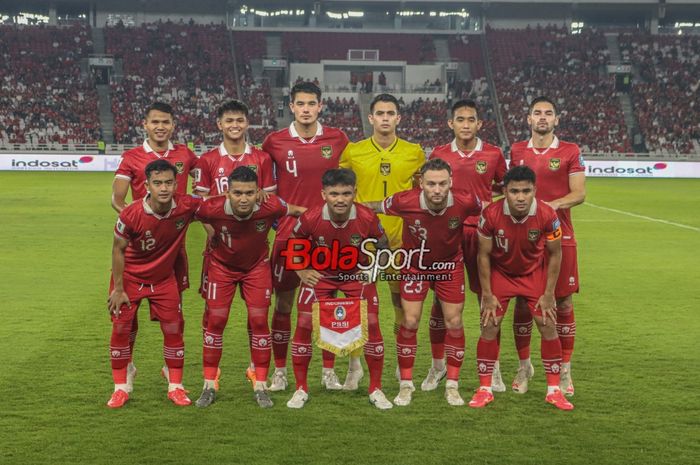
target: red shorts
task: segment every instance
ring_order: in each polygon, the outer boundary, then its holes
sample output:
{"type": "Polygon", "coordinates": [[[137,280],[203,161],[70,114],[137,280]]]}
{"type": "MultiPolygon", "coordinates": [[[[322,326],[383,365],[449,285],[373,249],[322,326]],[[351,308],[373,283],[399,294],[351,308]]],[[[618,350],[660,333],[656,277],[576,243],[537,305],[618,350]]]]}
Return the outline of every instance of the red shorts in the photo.
{"type": "Polygon", "coordinates": [[[378,314],[379,308],[378,296],[375,283],[363,284],[359,282],[346,282],[342,283],[334,280],[326,280],[322,279],[314,288],[302,285],[299,292],[299,296],[297,300],[297,308],[299,312],[311,312],[313,303],[319,299],[333,298],[337,297],[338,291],[342,292],[348,298],[361,297],[367,301],[368,307],[368,313],[378,314]]]}
{"type": "MultiPolygon", "coordinates": [[[[143,284],[123,278],[124,289],[130,300],[130,306],[122,305],[120,314],[118,318],[112,317],[112,322],[130,322],[135,318],[138,309],[143,299],[148,299],[150,308],[150,319],[153,321],[159,321],[165,323],[171,323],[182,322],[183,318],[181,309],[180,294],[175,277],[176,276],[172,275],[170,277],[156,284],[143,284]]],[[[111,277],[110,282],[109,293],[111,294],[114,288],[113,280],[111,277]]]]}
{"type": "Polygon", "coordinates": [[[281,256],[281,251],[285,249],[288,238],[281,239],[276,238],[273,244],[273,247],[271,255],[271,264],[273,284],[275,292],[284,292],[291,291],[299,287],[300,280],[295,271],[289,271],[284,268],[285,257],[281,256]]]}
{"type": "Polygon", "coordinates": [[[561,267],[555,290],[555,295],[557,299],[561,299],[579,291],[579,279],[577,261],[577,250],[576,246],[562,246],[562,256],[561,267]]]}
{"type": "Polygon", "coordinates": [[[492,267],[491,278],[491,285],[493,294],[497,297],[502,308],[496,312],[499,317],[505,315],[510,300],[515,297],[521,297],[526,301],[531,314],[537,316],[542,316],[541,310],[535,308],[538,301],[545,291],[547,274],[546,276],[546,267],[540,267],[534,272],[528,275],[520,276],[515,276],[507,275],[492,267]]]}
{"type": "Polygon", "coordinates": [[[429,289],[433,289],[438,299],[445,302],[452,303],[463,303],[465,298],[465,280],[463,263],[460,261],[455,263],[455,270],[426,272],[411,268],[407,270],[402,270],[401,293],[401,298],[408,301],[424,301],[427,295],[429,289]],[[429,279],[427,275],[434,275],[443,279],[438,280],[429,279]],[[426,279],[416,279],[421,277],[426,279]]]}
{"type": "Polygon", "coordinates": [[[237,287],[240,284],[242,296],[248,307],[267,309],[270,304],[272,289],[272,281],[269,260],[263,260],[250,270],[246,271],[234,271],[223,265],[216,260],[209,260],[205,281],[206,285],[206,292],[205,297],[207,308],[223,309],[230,309],[237,287]]]}
{"type": "Polygon", "coordinates": [[[463,226],[463,240],[462,244],[463,250],[463,257],[468,279],[470,290],[480,296],[481,290],[479,280],[477,261],[479,239],[476,226],[463,226]]]}
{"type": "Polygon", "coordinates": [[[174,266],[175,275],[177,282],[178,290],[181,292],[189,288],[189,275],[188,258],[186,248],[184,240],[178,254],[174,266]]]}

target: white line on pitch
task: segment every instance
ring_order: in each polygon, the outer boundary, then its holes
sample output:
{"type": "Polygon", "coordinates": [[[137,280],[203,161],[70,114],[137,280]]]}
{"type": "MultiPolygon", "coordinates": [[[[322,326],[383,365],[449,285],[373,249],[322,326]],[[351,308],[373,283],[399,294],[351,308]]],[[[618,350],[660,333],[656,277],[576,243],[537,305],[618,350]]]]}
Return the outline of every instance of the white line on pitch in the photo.
{"type": "Polygon", "coordinates": [[[665,224],[685,229],[688,229],[696,232],[700,232],[700,228],[678,223],[673,222],[661,219],[637,214],[612,208],[600,206],[589,202],[585,202],[584,204],[592,207],[629,216],[646,220],[665,224]]]}

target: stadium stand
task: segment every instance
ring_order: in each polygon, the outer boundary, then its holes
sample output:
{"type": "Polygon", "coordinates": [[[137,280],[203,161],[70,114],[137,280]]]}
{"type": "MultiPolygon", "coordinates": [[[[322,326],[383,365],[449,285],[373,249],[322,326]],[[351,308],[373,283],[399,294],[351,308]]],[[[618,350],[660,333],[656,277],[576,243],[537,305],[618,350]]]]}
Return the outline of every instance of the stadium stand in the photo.
{"type": "Polygon", "coordinates": [[[409,64],[419,64],[429,62],[434,62],[436,57],[435,48],[430,35],[424,34],[419,35],[413,34],[341,33],[317,32],[283,32],[282,37],[282,49],[284,54],[289,57],[290,62],[309,62],[314,63],[324,60],[346,60],[349,49],[379,49],[379,60],[388,60],[405,61],[409,64]]]}
{"type": "Polygon", "coordinates": [[[154,100],[160,100],[173,105],[177,119],[175,139],[181,141],[192,141],[198,144],[215,144],[220,137],[215,120],[216,107],[226,100],[236,97],[233,61],[226,28],[220,24],[208,26],[167,22],[161,22],[133,28],[113,27],[105,29],[106,51],[123,60],[124,79],[112,85],[112,109],[114,116],[114,131],[116,143],[138,144],[143,138],[140,127],[144,109],[154,100]]]}
{"type": "Polygon", "coordinates": [[[349,99],[336,97],[335,100],[328,98],[323,98],[323,110],[320,118],[321,122],[325,125],[342,129],[351,141],[355,142],[365,138],[363,128],[359,107],[353,98],[349,99]]]}
{"type": "Polygon", "coordinates": [[[646,143],[646,149],[651,153],[680,153],[685,154],[697,151],[700,137],[700,109],[697,97],[700,84],[700,39],[696,36],[656,36],[637,34],[621,34],[620,44],[623,60],[632,63],[638,71],[639,80],[634,81],[632,95],[636,115],[646,143]]]}
{"type": "Polygon", "coordinates": [[[92,50],[90,28],[82,23],[68,26],[0,26],[0,80],[2,84],[0,91],[0,145],[11,144],[29,144],[30,146],[95,142],[100,138],[100,125],[98,113],[98,100],[94,84],[88,74],[81,72],[81,62],[92,50]]]}
{"type": "Polygon", "coordinates": [[[577,142],[585,152],[631,152],[632,148],[624,121],[624,116],[615,91],[613,78],[606,74],[604,67],[607,63],[609,54],[603,34],[589,29],[582,30],[580,34],[570,35],[566,29],[555,27],[515,30],[487,30],[487,40],[499,102],[510,144],[530,137],[525,120],[528,102],[537,95],[547,95],[556,100],[561,109],[561,121],[558,133],[562,139],[577,142]]]}

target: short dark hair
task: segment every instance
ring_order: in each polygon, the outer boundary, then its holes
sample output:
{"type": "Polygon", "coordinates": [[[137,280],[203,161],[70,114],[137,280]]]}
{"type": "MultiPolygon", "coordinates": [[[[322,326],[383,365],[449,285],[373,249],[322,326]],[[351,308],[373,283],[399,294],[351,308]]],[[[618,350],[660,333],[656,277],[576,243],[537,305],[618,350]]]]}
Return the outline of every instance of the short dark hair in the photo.
{"type": "Polygon", "coordinates": [[[229,112],[240,113],[244,114],[247,117],[249,113],[249,109],[247,105],[243,102],[237,99],[233,99],[225,103],[218,107],[217,112],[217,118],[221,119],[225,113],[229,112]]]}
{"type": "Polygon", "coordinates": [[[258,177],[256,173],[253,169],[246,166],[239,166],[233,170],[230,174],[228,178],[229,186],[234,182],[255,182],[257,185],[258,177]]]}
{"type": "Polygon", "coordinates": [[[174,177],[178,176],[176,167],[164,159],[159,159],[151,162],[146,166],[145,171],[146,180],[150,180],[151,174],[156,173],[168,171],[172,172],[174,177]]]}
{"type": "Polygon", "coordinates": [[[429,160],[421,167],[420,172],[421,175],[428,171],[439,171],[446,170],[452,176],[452,170],[450,166],[447,162],[442,159],[438,158],[433,158],[429,160]]]}
{"type": "Polygon", "coordinates": [[[552,105],[555,115],[558,114],[558,109],[556,103],[550,98],[546,96],[538,96],[531,101],[529,107],[529,113],[533,113],[532,112],[536,104],[544,102],[552,105]]]}
{"type": "Polygon", "coordinates": [[[146,109],[144,118],[147,118],[151,111],[158,111],[169,114],[172,117],[174,117],[174,112],[172,106],[166,103],[157,101],[150,104],[146,109]]]}
{"type": "Polygon", "coordinates": [[[390,94],[386,93],[382,93],[375,96],[372,100],[370,104],[370,113],[372,113],[374,109],[376,103],[381,102],[386,102],[393,103],[396,107],[397,113],[401,112],[400,111],[400,104],[397,98],[390,94]]]}
{"type": "Polygon", "coordinates": [[[535,173],[532,169],[527,166],[523,165],[518,165],[509,169],[506,173],[504,177],[503,182],[505,188],[511,182],[526,181],[531,182],[534,186],[536,182],[536,177],[535,173]]]}
{"type": "Polygon", "coordinates": [[[310,81],[304,81],[294,85],[290,92],[291,101],[294,102],[297,93],[304,93],[315,94],[320,103],[322,93],[321,89],[317,85],[310,81]]]}
{"type": "Polygon", "coordinates": [[[323,188],[337,185],[356,186],[356,175],[352,170],[344,168],[328,169],[323,175],[321,180],[323,188]]]}
{"type": "Polygon", "coordinates": [[[455,102],[452,106],[451,111],[451,115],[454,117],[455,112],[461,108],[470,108],[474,109],[478,116],[478,108],[477,104],[474,100],[468,99],[462,99],[455,102]]]}

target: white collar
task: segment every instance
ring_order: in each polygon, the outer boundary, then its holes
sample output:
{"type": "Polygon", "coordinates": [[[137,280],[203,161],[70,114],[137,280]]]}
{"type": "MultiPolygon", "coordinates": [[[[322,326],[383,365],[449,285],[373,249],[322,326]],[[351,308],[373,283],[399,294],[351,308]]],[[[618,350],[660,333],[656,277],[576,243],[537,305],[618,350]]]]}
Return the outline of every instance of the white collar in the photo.
{"type": "Polygon", "coordinates": [[[174,209],[175,209],[177,205],[173,196],[171,203],[171,207],[169,211],[165,215],[161,215],[154,212],[150,206],[147,201],[151,196],[149,192],[143,199],[143,207],[146,214],[152,215],[158,219],[164,219],[169,217],[174,209]]]}
{"type": "Polygon", "coordinates": [[[527,148],[533,149],[533,151],[537,154],[544,154],[550,149],[555,148],[553,149],[559,148],[559,140],[557,136],[555,135],[552,142],[550,146],[545,149],[539,149],[534,147],[532,138],[529,139],[528,143],[527,148]]]}
{"type": "Polygon", "coordinates": [[[297,138],[303,143],[313,143],[317,137],[323,134],[323,127],[320,122],[317,121],[317,129],[315,135],[310,139],[312,140],[307,140],[301,137],[295,127],[294,122],[291,123],[289,127],[289,132],[292,137],[297,138]]]}
{"type": "Polygon", "coordinates": [[[456,152],[462,157],[470,158],[474,153],[483,150],[483,141],[477,137],[477,145],[473,150],[466,154],[457,147],[456,139],[453,139],[451,146],[451,151],[456,152]]]}
{"type": "Polygon", "coordinates": [[[240,217],[235,214],[228,198],[226,198],[224,206],[224,210],[226,215],[232,216],[239,221],[244,221],[250,219],[259,209],[260,211],[260,206],[256,203],[253,208],[251,212],[248,216],[244,217],[240,217]]]}
{"type": "MultiPolygon", "coordinates": [[[[148,144],[148,139],[144,140],[144,141],[142,146],[146,153],[155,153],[158,157],[162,156],[159,153],[154,151],[152,147],[148,144]]],[[[169,152],[169,151],[174,149],[174,147],[171,141],[168,141],[168,148],[166,152],[162,157],[166,157],[168,156],[169,152]]]]}
{"type": "Polygon", "coordinates": [[[426,210],[434,216],[440,216],[450,207],[454,206],[454,199],[453,195],[451,191],[448,192],[447,203],[444,209],[438,212],[432,211],[428,206],[426,198],[425,200],[425,195],[422,190],[419,197],[419,201],[421,209],[426,210]]]}
{"type": "Polygon", "coordinates": [[[331,218],[329,209],[328,204],[324,204],[322,211],[322,219],[325,220],[330,221],[333,226],[338,229],[343,228],[347,225],[350,220],[355,220],[357,217],[357,210],[354,202],[351,207],[349,217],[344,223],[340,224],[335,223],[331,218]]]}
{"type": "Polygon", "coordinates": [[[234,155],[229,154],[226,149],[224,143],[222,142],[218,148],[219,152],[221,156],[230,156],[238,160],[242,159],[245,155],[248,155],[252,153],[252,146],[246,142],[244,152],[238,157],[234,155]]]}
{"type": "Polygon", "coordinates": [[[527,215],[520,220],[517,219],[511,215],[509,207],[507,200],[504,199],[503,204],[503,213],[511,217],[512,221],[515,223],[524,223],[529,216],[535,216],[537,212],[537,200],[533,198],[533,202],[527,215]]]}

